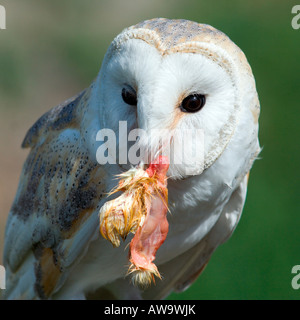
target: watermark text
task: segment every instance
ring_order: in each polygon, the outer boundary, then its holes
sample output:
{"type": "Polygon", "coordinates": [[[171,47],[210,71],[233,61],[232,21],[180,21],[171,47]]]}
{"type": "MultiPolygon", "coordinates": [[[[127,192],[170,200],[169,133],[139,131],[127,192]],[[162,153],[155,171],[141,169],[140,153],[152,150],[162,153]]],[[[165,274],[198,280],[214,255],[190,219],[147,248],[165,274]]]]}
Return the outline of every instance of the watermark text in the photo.
{"type": "Polygon", "coordinates": [[[300,29],[300,5],[297,5],[293,6],[291,13],[296,15],[292,18],[291,24],[293,29],[297,30],[300,29]]]}
{"type": "Polygon", "coordinates": [[[292,279],[291,283],[292,287],[294,290],[298,290],[300,287],[300,265],[297,265],[293,266],[293,267],[291,271],[292,274],[296,274],[295,275],[292,279]]]}
{"type": "Polygon", "coordinates": [[[6,289],[6,283],[5,278],[6,280],[5,270],[4,266],[0,265],[0,289],[6,289]]]}
{"type": "Polygon", "coordinates": [[[201,173],[204,161],[204,133],[202,129],[186,128],[178,130],[154,129],[147,131],[139,128],[135,128],[128,133],[126,121],[120,121],[117,132],[109,128],[105,128],[98,131],[95,139],[102,144],[97,148],[96,155],[97,162],[101,165],[110,164],[130,164],[132,167],[140,164],[148,164],[155,159],[159,154],[167,157],[170,165],[174,165],[187,175],[193,175],[201,173]]]}
{"type": "Polygon", "coordinates": [[[0,5],[0,29],[6,29],[6,10],[4,6],[0,5]]]}

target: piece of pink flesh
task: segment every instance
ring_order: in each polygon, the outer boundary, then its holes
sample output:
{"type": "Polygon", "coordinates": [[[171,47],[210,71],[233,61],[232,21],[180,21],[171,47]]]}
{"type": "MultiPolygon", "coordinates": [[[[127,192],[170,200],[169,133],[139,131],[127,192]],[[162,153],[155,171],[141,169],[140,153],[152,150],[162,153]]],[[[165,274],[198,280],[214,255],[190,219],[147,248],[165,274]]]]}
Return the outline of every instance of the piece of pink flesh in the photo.
{"type": "Polygon", "coordinates": [[[168,157],[164,156],[158,156],[154,161],[150,163],[148,169],[145,171],[148,173],[149,177],[152,177],[155,173],[161,183],[166,184],[165,179],[166,181],[166,175],[169,168],[169,162],[168,157]]]}
{"type": "MultiPolygon", "coordinates": [[[[153,189],[151,196],[150,203],[147,208],[148,212],[142,227],[139,227],[135,234],[135,235],[130,244],[130,261],[138,268],[147,270],[157,268],[151,263],[155,258],[156,252],[166,239],[169,226],[167,219],[167,201],[166,197],[162,191],[153,189]]],[[[158,182],[158,187],[162,189],[167,187],[166,179],[166,175],[169,165],[167,157],[160,156],[148,166],[147,172],[150,177],[156,175],[158,182]]]]}

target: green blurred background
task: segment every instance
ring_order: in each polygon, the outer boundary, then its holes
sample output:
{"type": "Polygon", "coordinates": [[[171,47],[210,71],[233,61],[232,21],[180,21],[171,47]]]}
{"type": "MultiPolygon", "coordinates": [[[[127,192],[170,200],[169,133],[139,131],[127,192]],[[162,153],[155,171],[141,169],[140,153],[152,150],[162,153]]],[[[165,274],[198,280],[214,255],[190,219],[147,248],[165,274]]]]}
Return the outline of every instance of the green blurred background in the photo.
{"type": "Polygon", "coordinates": [[[15,194],[21,169],[28,152],[19,147],[28,128],[46,111],[89,85],[96,75],[101,65],[101,61],[110,42],[122,29],[143,20],[155,17],[182,18],[210,24],[226,33],[245,53],[253,69],[261,102],[260,139],[263,149],[260,160],[256,162],[251,172],[247,200],[241,220],[232,238],[225,244],[218,248],[204,272],[196,282],[184,293],[170,295],[171,299],[299,299],[300,290],[293,290],[291,268],[300,263],[299,163],[300,67],[300,30],[294,30],[291,25],[292,16],[291,9],[298,2],[277,0],[220,1],[182,0],[149,1],[115,0],[81,0],[23,0],[1,0],[0,4],[5,6],[7,17],[7,30],[0,30],[0,190],[0,265],[2,261],[3,241],[6,217],[15,194]]]}

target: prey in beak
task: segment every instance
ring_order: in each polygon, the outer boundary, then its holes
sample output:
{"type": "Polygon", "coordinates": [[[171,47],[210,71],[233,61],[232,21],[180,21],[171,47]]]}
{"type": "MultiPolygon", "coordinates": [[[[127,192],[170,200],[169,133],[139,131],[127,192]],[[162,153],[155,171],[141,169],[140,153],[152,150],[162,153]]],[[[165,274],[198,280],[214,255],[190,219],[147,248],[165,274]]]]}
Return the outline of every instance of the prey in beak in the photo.
{"type": "Polygon", "coordinates": [[[169,159],[165,156],[158,156],[155,160],[151,162],[146,170],[140,167],[133,168],[120,175],[119,185],[110,193],[123,192],[120,196],[113,200],[106,202],[100,210],[100,231],[103,237],[108,240],[117,248],[120,244],[120,237],[124,240],[130,232],[135,235],[130,243],[129,256],[130,266],[128,272],[132,277],[133,283],[142,287],[146,287],[156,280],[154,276],[161,278],[160,274],[156,266],[153,262],[157,251],[166,239],[169,227],[166,215],[168,210],[168,200],[167,179],[166,175],[169,167],[169,159]]]}

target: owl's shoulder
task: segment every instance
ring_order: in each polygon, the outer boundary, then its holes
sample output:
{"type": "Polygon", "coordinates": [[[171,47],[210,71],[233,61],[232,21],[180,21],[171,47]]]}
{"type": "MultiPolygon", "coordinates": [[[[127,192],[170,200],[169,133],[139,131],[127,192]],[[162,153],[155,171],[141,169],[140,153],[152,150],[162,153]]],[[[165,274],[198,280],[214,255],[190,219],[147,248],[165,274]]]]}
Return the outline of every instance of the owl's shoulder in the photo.
{"type": "Polygon", "coordinates": [[[76,109],[80,101],[86,90],[83,90],[78,94],[68,99],[62,103],[55,107],[50,110],[40,117],[29,130],[26,135],[24,139],[22,144],[22,148],[26,148],[33,147],[37,143],[41,136],[46,135],[50,131],[56,131],[76,126],[77,121],[76,116],[76,109]]]}

